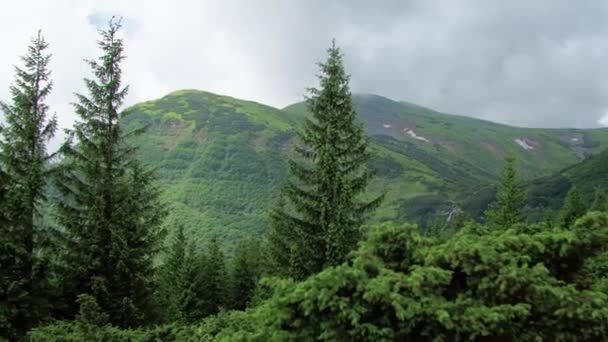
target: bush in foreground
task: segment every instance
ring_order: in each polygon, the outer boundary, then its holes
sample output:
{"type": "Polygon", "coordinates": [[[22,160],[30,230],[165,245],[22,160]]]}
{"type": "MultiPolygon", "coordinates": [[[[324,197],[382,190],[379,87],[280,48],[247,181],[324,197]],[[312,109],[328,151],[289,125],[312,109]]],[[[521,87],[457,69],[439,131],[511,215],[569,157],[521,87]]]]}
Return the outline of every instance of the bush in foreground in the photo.
{"type": "MultiPolygon", "coordinates": [[[[116,330],[107,326],[100,330],[102,339],[145,341],[155,340],[202,340],[206,338],[229,341],[242,340],[264,341],[301,340],[476,340],[480,339],[555,340],[603,340],[607,338],[608,322],[607,270],[608,214],[593,212],[577,220],[571,227],[547,229],[544,225],[515,225],[510,227],[492,228],[470,222],[447,240],[420,235],[416,226],[399,227],[387,224],[377,227],[345,264],[327,269],[301,282],[275,278],[266,280],[263,286],[273,288],[270,297],[248,311],[223,313],[189,326],[167,326],[146,330],[116,330]]],[[[75,323],[60,323],[36,330],[30,334],[31,339],[69,339],[84,331],[75,323]]]]}

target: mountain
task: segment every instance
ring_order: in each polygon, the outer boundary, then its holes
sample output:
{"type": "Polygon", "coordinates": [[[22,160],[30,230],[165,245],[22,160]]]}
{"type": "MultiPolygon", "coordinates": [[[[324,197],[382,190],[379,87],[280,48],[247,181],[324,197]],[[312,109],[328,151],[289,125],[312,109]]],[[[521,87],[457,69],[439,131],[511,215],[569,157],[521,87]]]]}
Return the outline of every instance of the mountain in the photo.
{"type": "MultiPolygon", "coordinates": [[[[562,206],[567,193],[572,186],[577,186],[582,194],[583,200],[590,206],[594,198],[596,186],[608,191],[608,150],[605,150],[580,162],[567,167],[551,175],[538,178],[523,183],[528,195],[527,200],[526,213],[529,220],[536,221],[545,219],[546,211],[550,210],[556,213],[562,206]]],[[[495,187],[489,184],[482,186],[473,194],[465,199],[462,204],[464,210],[473,217],[481,215],[490,202],[495,198],[495,187]]]]}
{"type": "MultiPolygon", "coordinates": [[[[143,160],[156,167],[165,191],[164,198],[172,207],[166,226],[171,230],[181,224],[194,237],[205,240],[215,236],[225,242],[229,250],[235,241],[250,234],[261,235],[267,227],[267,210],[272,206],[286,173],[286,157],[291,156],[298,126],[308,114],[302,102],[280,109],[257,103],[195,90],[180,90],[158,99],[141,103],[130,108],[123,121],[127,130],[147,125],[148,131],[135,139],[143,160]]],[[[463,200],[472,191],[495,180],[502,166],[502,159],[506,153],[512,153],[521,163],[526,178],[548,175],[576,162],[608,145],[608,130],[563,130],[516,128],[475,119],[439,113],[426,108],[373,95],[355,95],[355,101],[360,119],[370,137],[372,156],[369,166],[376,171],[377,177],[370,186],[370,197],[385,192],[386,200],[376,215],[375,220],[418,220],[438,211],[447,210],[463,200]]]]}
{"type": "MultiPolygon", "coordinates": [[[[134,140],[139,147],[141,158],[147,163],[156,167],[165,189],[165,199],[172,207],[167,223],[169,230],[182,224],[194,237],[204,240],[214,236],[230,243],[247,235],[263,233],[267,226],[267,210],[271,207],[286,174],[286,159],[291,153],[296,129],[304,117],[253,102],[197,91],[185,90],[172,93],[160,99],[146,102],[133,106],[123,120],[127,130],[147,125],[148,131],[134,140]]],[[[416,148],[395,140],[390,148],[373,141],[371,148],[374,154],[369,166],[378,171],[378,178],[370,185],[371,195],[386,192],[387,200],[378,213],[377,219],[403,219],[407,211],[402,208],[413,198],[427,198],[420,203],[436,201],[443,202],[447,198],[436,196],[441,192],[456,193],[461,179],[444,177],[426,164],[433,164],[421,158],[415,159],[401,152],[407,148],[416,148]]]]}
{"type": "Polygon", "coordinates": [[[599,186],[605,190],[608,190],[608,149],[579,163],[566,168],[553,175],[536,179],[529,184],[529,201],[532,207],[537,208],[550,208],[556,210],[560,208],[567,193],[571,186],[577,186],[581,192],[585,201],[590,205],[593,200],[595,192],[595,188],[599,186]]]}
{"type": "MultiPolygon", "coordinates": [[[[519,128],[467,117],[446,114],[405,102],[397,102],[381,96],[366,94],[354,96],[358,112],[368,134],[372,136],[378,135],[391,137],[398,140],[413,142],[421,149],[453,164],[469,163],[481,172],[496,177],[501,170],[503,157],[509,153],[517,159],[523,178],[530,179],[546,175],[558,171],[567,165],[573,164],[592,154],[600,152],[603,148],[608,147],[608,129],[553,129],[519,128]]],[[[305,107],[302,102],[287,107],[283,110],[294,113],[305,113],[305,107]]]]}

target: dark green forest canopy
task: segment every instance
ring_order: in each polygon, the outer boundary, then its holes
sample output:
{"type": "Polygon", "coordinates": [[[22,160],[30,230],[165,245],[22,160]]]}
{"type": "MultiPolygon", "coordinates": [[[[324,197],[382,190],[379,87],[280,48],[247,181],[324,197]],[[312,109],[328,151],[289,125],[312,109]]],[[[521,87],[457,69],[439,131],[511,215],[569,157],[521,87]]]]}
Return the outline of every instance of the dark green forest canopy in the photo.
{"type": "MultiPolygon", "coordinates": [[[[548,229],[541,225],[519,224],[507,229],[496,230],[474,223],[468,224],[448,239],[420,235],[417,226],[387,224],[379,225],[346,264],[329,268],[299,283],[284,279],[268,278],[261,283],[270,293],[259,305],[242,312],[223,313],[192,325],[161,327],[145,331],[118,331],[111,328],[98,329],[97,333],[108,338],[130,338],[145,341],[163,336],[167,340],[194,340],[207,336],[224,341],[245,340],[263,341],[270,340],[468,340],[490,339],[525,340],[604,340],[608,329],[608,250],[608,214],[591,211],[571,227],[548,229]]],[[[32,337],[79,336],[83,333],[77,324],[69,323],[36,330],[32,337]]]]}
{"type": "Polygon", "coordinates": [[[603,213],[590,213],[570,228],[547,231],[544,227],[535,225],[519,225],[503,230],[492,230],[476,224],[470,224],[444,242],[419,235],[416,226],[396,226],[388,224],[377,227],[348,264],[326,270],[302,283],[294,284],[283,282],[275,285],[275,294],[270,300],[250,313],[257,324],[251,331],[226,333],[226,340],[240,336],[263,339],[279,336],[283,339],[302,338],[319,338],[323,340],[390,340],[439,338],[443,340],[490,338],[515,338],[521,340],[540,338],[548,340],[597,339],[606,338],[608,319],[605,264],[608,233],[608,216],[603,213]]]}

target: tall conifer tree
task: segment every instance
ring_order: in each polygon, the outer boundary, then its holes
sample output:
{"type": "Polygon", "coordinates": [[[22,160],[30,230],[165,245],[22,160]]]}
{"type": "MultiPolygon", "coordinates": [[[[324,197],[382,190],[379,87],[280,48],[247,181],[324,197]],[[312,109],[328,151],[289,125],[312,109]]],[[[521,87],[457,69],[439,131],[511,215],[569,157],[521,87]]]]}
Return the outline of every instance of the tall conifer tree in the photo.
{"type": "MultiPolygon", "coordinates": [[[[93,72],[93,79],[85,79],[88,95],[77,94],[78,101],[74,106],[80,119],[69,133],[70,138],[61,149],[66,158],[58,185],[64,199],[59,207],[59,222],[65,227],[68,244],[64,258],[66,292],[66,300],[74,304],[78,294],[90,294],[103,311],[109,315],[111,323],[121,326],[135,326],[146,322],[146,314],[151,312],[150,301],[153,257],[160,246],[163,231],[160,227],[165,211],[159,200],[159,191],[154,182],[153,174],[140,165],[134,154],[136,150],[125,141],[129,134],[122,131],[119,121],[119,111],[129,88],[122,86],[123,41],[118,36],[120,22],[112,19],[107,29],[100,32],[99,46],[103,54],[96,60],[87,61],[93,72]]],[[[73,306],[71,314],[76,313],[73,306]]]]}
{"type": "Polygon", "coordinates": [[[486,219],[489,224],[494,226],[505,227],[522,222],[524,218],[523,211],[526,199],[526,191],[519,186],[519,182],[514,164],[515,160],[512,156],[508,156],[505,160],[506,163],[503,169],[500,184],[497,191],[495,201],[485,213],[486,219]]]}
{"type": "Polygon", "coordinates": [[[595,195],[593,203],[590,209],[592,211],[608,212],[608,199],[605,192],[602,188],[598,186],[595,191],[595,195]]]}
{"type": "MultiPolygon", "coordinates": [[[[296,150],[300,158],[289,162],[290,177],[286,185],[284,193],[287,203],[283,208],[279,207],[272,212],[276,233],[284,236],[285,241],[289,241],[290,275],[301,278],[320,271],[325,267],[342,263],[360,238],[360,228],[365,219],[378,207],[382,197],[366,202],[358,199],[358,195],[364,192],[372,176],[365,166],[369,156],[366,139],[361,125],[356,122],[356,114],[349,85],[349,77],[345,71],[340,50],[333,43],[328,52],[328,58],[324,63],[320,63],[320,89],[312,88],[306,104],[313,117],[306,120],[300,136],[301,144],[296,150]]],[[[286,250],[284,246],[276,250],[286,250]]]]}
{"type": "Polygon", "coordinates": [[[39,31],[37,36],[33,38],[26,54],[22,59],[24,67],[16,67],[15,83],[9,88],[12,98],[10,103],[0,103],[0,109],[4,114],[5,126],[1,129],[0,148],[0,169],[1,195],[0,240],[3,246],[0,258],[0,302],[4,307],[0,314],[0,335],[12,336],[7,331],[9,325],[13,331],[22,333],[48,314],[45,267],[42,259],[37,257],[41,230],[40,207],[45,200],[45,190],[51,170],[48,164],[53,155],[47,152],[46,145],[53,136],[57,125],[55,116],[49,117],[49,107],[45,102],[52,89],[51,73],[48,66],[51,57],[47,50],[48,44],[39,31]]]}
{"type": "Polygon", "coordinates": [[[201,271],[199,266],[196,262],[193,245],[189,243],[184,231],[183,226],[180,226],[168,253],[160,272],[161,278],[160,290],[161,297],[158,301],[164,304],[164,309],[166,318],[171,321],[191,321],[202,317],[198,303],[197,279],[201,271]]]}
{"type": "Polygon", "coordinates": [[[565,198],[563,206],[560,211],[559,216],[559,224],[563,227],[568,227],[574,223],[577,219],[584,215],[586,211],[586,207],[582,200],[582,196],[580,192],[576,186],[572,186],[565,198]]]}
{"type": "MultiPolygon", "coordinates": [[[[0,162],[0,238],[9,238],[7,233],[9,229],[8,222],[9,224],[8,209],[9,211],[8,200],[8,185],[10,184],[10,180],[7,174],[3,169],[3,166],[0,162]]],[[[2,131],[2,127],[0,125],[0,135],[2,131]]]]}
{"type": "Polygon", "coordinates": [[[220,249],[217,239],[213,238],[208,247],[207,254],[201,255],[200,272],[197,282],[199,305],[201,317],[203,317],[215,314],[226,304],[227,290],[227,276],[224,256],[220,249]]]}
{"type": "Polygon", "coordinates": [[[229,272],[229,305],[231,309],[244,310],[252,298],[254,294],[261,271],[261,255],[258,241],[253,239],[249,239],[240,241],[231,260],[229,272]]]}
{"type": "Polygon", "coordinates": [[[270,230],[266,236],[264,252],[265,254],[266,269],[272,274],[290,275],[292,269],[291,260],[293,254],[292,250],[295,246],[296,237],[294,229],[287,225],[285,219],[282,220],[280,215],[286,210],[287,202],[285,198],[286,189],[284,187],[279,193],[273,210],[271,213],[270,230]]]}

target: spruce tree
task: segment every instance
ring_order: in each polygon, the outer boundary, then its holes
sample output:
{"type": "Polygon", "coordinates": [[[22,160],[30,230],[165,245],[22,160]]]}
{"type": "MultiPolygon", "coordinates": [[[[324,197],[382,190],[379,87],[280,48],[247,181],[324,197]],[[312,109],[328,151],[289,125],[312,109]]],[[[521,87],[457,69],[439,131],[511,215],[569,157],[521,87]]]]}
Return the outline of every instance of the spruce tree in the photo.
{"type": "Polygon", "coordinates": [[[121,129],[119,113],[128,89],[122,86],[123,41],[118,36],[121,22],[111,19],[108,29],[100,31],[101,37],[98,44],[103,54],[98,59],[88,61],[94,77],[84,79],[88,95],[77,94],[78,101],[74,106],[79,118],[61,150],[65,158],[57,186],[63,195],[58,209],[58,218],[65,230],[67,244],[63,258],[65,294],[65,300],[72,305],[69,314],[76,314],[76,297],[81,294],[87,294],[93,297],[103,311],[109,315],[111,323],[120,326],[135,326],[147,322],[147,314],[152,312],[150,298],[152,287],[153,258],[160,247],[163,232],[160,227],[166,210],[159,200],[159,190],[155,184],[153,173],[142,166],[135,156],[136,150],[126,140],[130,134],[121,129]]]}
{"type": "Polygon", "coordinates": [[[554,226],[555,222],[555,213],[553,209],[549,208],[546,208],[543,213],[542,222],[545,226],[547,228],[551,228],[554,226]]]}
{"type": "MultiPolygon", "coordinates": [[[[9,203],[8,190],[11,183],[10,179],[6,172],[4,171],[4,167],[2,163],[0,163],[0,239],[8,239],[12,238],[9,233],[10,227],[9,228],[10,217],[10,209],[11,205],[9,203]]],[[[0,254],[0,258],[5,258],[10,259],[10,255],[2,253],[0,254]]],[[[1,136],[3,129],[2,125],[0,123],[0,136],[1,136]]],[[[7,245],[8,242],[0,244],[3,246],[7,245]]],[[[1,264],[6,261],[0,261],[1,264]]]]}
{"type": "Polygon", "coordinates": [[[359,200],[357,196],[364,192],[373,175],[365,167],[369,154],[362,126],[356,122],[356,114],[349,85],[349,77],[345,71],[340,50],[333,43],[328,52],[328,58],[324,63],[320,63],[320,89],[312,88],[306,102],[312,118],[306,120],[299,136],[302,143],[295,149],[300,158],[289,161],[290,176],[285,187],[284,194],[287,201],[286,206],[276,208],[271,214],[276,235],[282,236],[291,246],[287,249],[282,246],[279,250],[289,250],[290,256],[281,258],[290,260],[289,274],[297,278],[302,278],[320,271],[325,267],[342,263],[359,240],[361,225],[378,206],[382,196],[367,202],[359,200]]]}
{"type": "Polygon", "coordinates": [[[276,274],[289,275],[292,268],[291,263],[292,251],[295,245],[294,242],[296,237],[293,229],[282,221],[279,215],[286,209],[285,188],[279,192],[275,207],[271,215],[270,228],[265,238],[265,243],[264,248],[266,268],[271,274],[276,274]]]}
{"type": "Polygon", "coordinates": [[[608,200],[605,192],[601,187],[597,187],[595,191],[595,195],[593,203],[590,209],[590,211],[594,211],[607,212],[608,210],[608,200]]]}
{"type": "Polygon", "coordinates": [[[49,107],[45,102],[52,89],[51,73],[48,67],[51,56],[47,51],[48,44],[39,31],[37,36],[33,38],[26,54],[22,59],[24,66],[15,68],[15,83],[10,87],[11,99],[10,103],[0,103],[0,110],[4,113],[5,126],[1,129],[0,148],[0,176],[2,197],[0,207],[1,240],[3,246],[0,258],[0,302],[5,306],[0,315],[0,335],[12,336],[15,331],[22,334],[37,322],[48,315],[49,309],[47,301],[45,263],[39,255],[40,247],[37,242],[41,239],[42,230],[40,208],[44,201],[47,182],[52,171],[48,164],[53,155],[47,152],[46,145],[53,136],[57,125],[55,116],[49,117],[49,107]]]}
{"type": "Polygon", "coordinates": [[[231,309],[242,310],[246,308],[254,294],[261,271],[261,255],[258,241],[251,239],[247,239],[239,242],[237,246],[233,257],[230,264],[229,285],[229,305],[231,309]]]}
{"type": "Polygon", "coordinates": [[[505,160],[505,165],[503,169],[499,186],[497,190],[495,202],[486,210],[485,215],[488,224],[495,227],[507,227],[517,223],[521,223],[524,219],[523,210],[527,196],[525,190],[519,186],[519,182],[514,164],[515,160],[512,156],[508,156],[505,160]]]}
{"type": "MultiPolygon", "coordinates": [[[[8,193],[8,185],[10,184],[10,180],[7,174],[4,172],[2,164],[0,162],[0,238],[7,238],[11,237],[7,233],[9,230],[9,216],[8,193]]],[[[0,257],[8,257],[8,255],[0,254],[0,257]]],[[[0,135],[2,131],[2,126],[0,126],[0,135]]]]}
{"type": "Polygon", "coordinates": [[[576,186],[572,186],[565,198],[563,206],[560,211],[559,216],[559,223],[561,227],[568,227],[572,225],[575,221],[586,213],[586,207],[582,200],[582,196],[580,192],[576,186]]]}
{"type": "Polygon", "coordinates": [[[201,256],[200,271],[201,269],[197,283],[197,288],[199,299],[198,307],[200,308],[201,318],[218,313],[220,308],[225,307],[227,291],[227,277],[224,256],[220,249],[217,239],[213,238],[210,242],[207,252],[201,256]]]}
{"type": "Polygon", "coordinates": [[[198,298],[196,280],[201,271],[197,267],[193,245],[189,243],[184,232],[183,226],[180,226],[177,232],[160,272],[161,276],[161,289],[160,293],[161,297],[159,301],[164,304],[165,316],[168,321],[190,321],[201,317],[202,315],[198,306],[198,298]]]}

